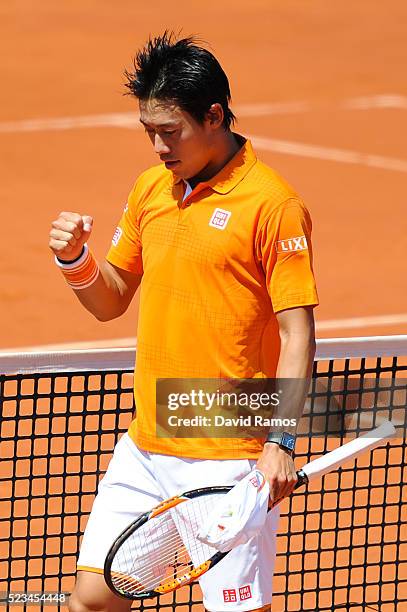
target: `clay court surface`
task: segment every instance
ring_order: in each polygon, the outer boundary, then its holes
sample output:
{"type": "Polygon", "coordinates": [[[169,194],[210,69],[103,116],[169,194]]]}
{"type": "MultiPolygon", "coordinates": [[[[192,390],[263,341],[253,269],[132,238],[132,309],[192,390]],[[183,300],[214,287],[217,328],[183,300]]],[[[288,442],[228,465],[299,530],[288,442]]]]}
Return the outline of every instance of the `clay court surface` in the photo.
{"type": "Polygon", "coordinates": [[[321,303],[317,311],[318,337],[403,333],[406,327],[405,264],[407,154],[406,150],[407,84],[402,72],[407,64],[407,6],[404,0],[332,2],[321,0],[253,0],[249,2],[153,2],[80,0],[36,3],[4,0],[0,6],[1,36],[1,98],[0,137],[3,168],[0,195],[2,203],[1,308],[1,347],[12,348],[55,344],[120,345],[136,335],[136,303],[121,320],[102,325],[81,309],[55,267],[47,247],[49,223],[63,209],[94,215],[93,249],[100,258],[105,254],[128,193],[138,173],[157,160],[138,122],[136,102],[123,95],[123,68],[130,67],[133,54],[146,38],[167,28],[198,34],[209,43],[230,77],[238,132],[252,137],[258,156],[285,176],[305,199],[314,219],[315,266],[321,303]]]}
{"type": "MultiPolygon", "coordinates": [[[[0,7],[1,92],[0,131],[2,174],[0,192],[2,216],[0,312],[2,348],[104,346],[132,344],[136,334],[137,302],[121,320],[102,325],[81,309],[55,267],[47,245],[50,221],[62,210],[72,210],[95,217],[92,249],[103,258],[130,188],[140,172],[157,161],[145,134],[138,126],[137,103],[124,96],[122,72],[150,33],[160,33],[166,28],[199,35],[210,44],[230,78],[234,111],[239,119],[237,131],[252,138],[259,157],[286,177],[303,197],[313,215],[315,266],[321,304],[316,313],[319,337],[405,333],[407,321],[405,270],[406,266],[407,84],[404,74],[407,63],[407,5],[404,0],[349,0],[343,3],[323,0],[265,0],[208,2],[137,2],[133,0],[66,0],[38,2],[3,0],[0,7]]],[[[376,525],[382,520],[379,509],[371,518],[376,525]]],[[[367,577],[374,590],[375,576],[367,577]]],[[[397,484],[390,473],[388,484],[397,484]]]]}

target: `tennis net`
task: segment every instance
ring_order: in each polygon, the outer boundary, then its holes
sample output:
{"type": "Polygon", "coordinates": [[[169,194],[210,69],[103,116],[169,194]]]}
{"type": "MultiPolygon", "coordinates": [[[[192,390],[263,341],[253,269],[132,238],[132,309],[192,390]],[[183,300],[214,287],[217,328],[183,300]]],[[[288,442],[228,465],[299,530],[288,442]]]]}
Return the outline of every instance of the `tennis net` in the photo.
{"type": "MultiPolygon", "coordinates": [[[[398,435],[389,444],[327,476],[283,502],[274,582],[273,612],[379,610],[383,612],[400,612],[407,609],[407,489],[402,486],[406,479],[406,405],[407,336],[319,340],[312,386],[302,421],[296,452],[296,468],[353,437],[368,431],[387,418],[396,424],[398,435]],[[321,435],[309,436],[309,429],[315,430],[315,423],[321,435]]],[[[0,597],[6,610],[12,610],[9,593],[13,593],[24,610],[63,610],[65,595],[73,586],[77,553],[99,480],[105,471],[117,440],[129,425],[133,411],[132,374],[135,352],[129,348],[65,353],[7,354],[0,356],[1,444],[0,487],[0,597]],[[49,593],[48,598],[34,604],[37,593],[49,593]],[[30,592],[32,600],[24,603],[25,594],[30,592]]],[[[135,604],[133,609],[169,611],[203,611],[199,585],[193,584],[169,595],[135,604]]]]}

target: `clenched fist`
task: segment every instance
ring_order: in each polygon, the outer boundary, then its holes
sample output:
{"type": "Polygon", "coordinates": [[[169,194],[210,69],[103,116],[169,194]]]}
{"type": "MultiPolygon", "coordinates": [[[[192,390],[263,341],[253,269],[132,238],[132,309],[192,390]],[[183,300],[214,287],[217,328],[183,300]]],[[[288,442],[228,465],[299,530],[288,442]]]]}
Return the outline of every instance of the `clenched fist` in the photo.
{"type": "Polygon", "coordinates": [[[69,262],[74,260],[80,256],[84,245],[87,241],[91,233],[93,221],[92,217],[88,216],[82,216],[77,213],[69,212],[61,212],[58,218],[52,222],[52,227],[50,234],[49,247],[59,259],[69,262]]]}

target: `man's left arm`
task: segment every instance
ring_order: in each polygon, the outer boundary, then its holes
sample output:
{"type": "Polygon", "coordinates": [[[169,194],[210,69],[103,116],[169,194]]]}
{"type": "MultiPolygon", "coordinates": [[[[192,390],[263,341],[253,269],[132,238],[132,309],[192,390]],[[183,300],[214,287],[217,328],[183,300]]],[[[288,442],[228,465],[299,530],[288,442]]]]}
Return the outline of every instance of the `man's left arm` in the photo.
{"type": "MultiPolygon", "coordinates": [[[[297,424],[301,417],[312,371],[312,367],[315,353],[315,338],[313,308],[309,307],[298,307],[281,311],[275,315],[278,321],[281,346],[277,372],[277,378],[285,382],[279,405],[273,411],[273,419],[294,419],[297,424]]],[[[297,481],[296,473],[292,457],[289,452],[274,442],[266,442],[257,463],[257,467],[264,473],[270,485],[270,496],[273,502],[291,494],[297,481]]],[[[295,435],[296,426],[273,429],[276,433],[284,431],[295,435]]]]}

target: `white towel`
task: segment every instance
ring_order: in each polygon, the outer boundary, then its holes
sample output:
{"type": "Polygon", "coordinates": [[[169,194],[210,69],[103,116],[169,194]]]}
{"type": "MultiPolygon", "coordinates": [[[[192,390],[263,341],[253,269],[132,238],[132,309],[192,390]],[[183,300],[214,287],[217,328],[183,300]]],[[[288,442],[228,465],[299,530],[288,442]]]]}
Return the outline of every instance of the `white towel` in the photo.
{"type": "Polygon", "coordinates": [[[237,546],[248,542],[251,538],[259,533],[265,522],[270,492],[269,485],[261,471],[254,469],[227,493],[222,500],[210,514],[197,535],[198,540],[215,548],[221,552],[226,552],[237,546]]]}

